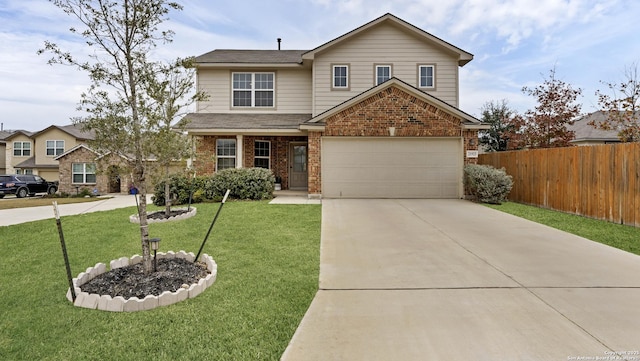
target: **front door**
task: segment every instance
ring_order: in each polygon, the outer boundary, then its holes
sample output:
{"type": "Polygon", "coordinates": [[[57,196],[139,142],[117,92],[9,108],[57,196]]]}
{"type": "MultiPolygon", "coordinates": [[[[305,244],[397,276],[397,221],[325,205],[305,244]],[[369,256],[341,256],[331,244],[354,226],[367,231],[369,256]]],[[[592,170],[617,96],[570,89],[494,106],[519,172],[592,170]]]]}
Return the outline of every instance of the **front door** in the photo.
{"type": "Polygon", "coordinates": [[[289,189],[306,190],[308,177],[307,166],[307,143],[291,143],[290,148],[290,154],[289,185],[289,189]]]}

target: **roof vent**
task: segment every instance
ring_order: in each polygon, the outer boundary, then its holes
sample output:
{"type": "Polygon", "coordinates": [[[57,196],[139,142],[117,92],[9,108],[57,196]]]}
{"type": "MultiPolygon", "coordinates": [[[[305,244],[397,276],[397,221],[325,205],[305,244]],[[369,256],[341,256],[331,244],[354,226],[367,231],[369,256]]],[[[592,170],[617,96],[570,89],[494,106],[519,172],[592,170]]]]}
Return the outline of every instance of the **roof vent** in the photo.
{"type": "Polygon", "coordinates": [[[278,48],[278,50],[281,50],[281,43],[282,39],[281,38],[277,38],[278,48]]]}

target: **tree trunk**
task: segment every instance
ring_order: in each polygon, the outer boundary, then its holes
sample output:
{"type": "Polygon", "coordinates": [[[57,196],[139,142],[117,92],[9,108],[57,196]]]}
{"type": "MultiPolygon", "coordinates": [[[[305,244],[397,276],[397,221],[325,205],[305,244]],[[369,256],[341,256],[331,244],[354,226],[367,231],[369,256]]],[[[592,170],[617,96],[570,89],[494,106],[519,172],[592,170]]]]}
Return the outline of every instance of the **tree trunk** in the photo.
{"type": "Polygon", "coordinates": [[[142,247],[143,265],[145,274],[150,274],[153,270],[153,261],[150,252],[149,237],[147,217],[147,209],[146,196],[147,192],[145,178],[144,169],[142,165],[142,161],[138,159],[134,172],[134,182],[139,189],[138,193],[140,197],[139,206],[139,214],[141,242],[142,247]]]}
{"type": "Polygon", "coordinates": [[[167,164],[166,168],[165,189],[164,187],[165,199],[165,215],[167,218],[170,216],[172,201],[171,202],[170,185],[170,176],[169,178],[170,171],[169,167],[167,164]]]}

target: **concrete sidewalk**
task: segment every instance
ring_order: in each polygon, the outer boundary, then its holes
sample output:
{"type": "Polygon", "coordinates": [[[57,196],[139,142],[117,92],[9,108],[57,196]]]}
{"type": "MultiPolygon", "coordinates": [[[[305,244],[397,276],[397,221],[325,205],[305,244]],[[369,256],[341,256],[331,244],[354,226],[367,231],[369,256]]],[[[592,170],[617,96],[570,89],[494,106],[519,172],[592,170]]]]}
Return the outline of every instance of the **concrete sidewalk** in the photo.
{"type": "Polygon", "coordinates": [[[459,200],[343,200],[323,199],[320,288],[281,360],[526,360],[617,359],[640,360],[640,257],[473,203],[459,200]]]}
{"type": "MultiPolygon", "coordinates": [[[[110,210],[119,208],[132,207],[136,207],[136,201],[133,195],[111,194],[98,201],[58,205],[60,216],[64,216],[82,214],[92,212],[110,210]]],[[[53,205],[43,206],[0,210],[0,226],[6,226],[46,219],[54,218],[53,205]]],[[[147,195],[147,204],[151,204],[151,195],[147,195]]],[[[51,199],[52,203],[56,199],[51,199]]]]}

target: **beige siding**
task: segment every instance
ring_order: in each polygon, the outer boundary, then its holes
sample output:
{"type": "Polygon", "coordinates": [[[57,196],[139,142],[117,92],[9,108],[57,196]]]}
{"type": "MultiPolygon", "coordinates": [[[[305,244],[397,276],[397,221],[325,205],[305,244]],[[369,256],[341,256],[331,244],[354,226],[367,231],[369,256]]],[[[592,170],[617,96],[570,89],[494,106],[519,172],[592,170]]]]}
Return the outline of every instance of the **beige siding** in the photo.
{"type": "Polygon", "coordinates": [[[6,172],[6,145],[4,144],[0,144],[0,174],[5,174],[6,172]]]}
{"type": "Polygon", "coordinates": [[[418,86],[418,64],[435,65],[435,82],[436,88],[427,92],[454,106],[458,107],[458,71],[457,56],[435,45],[426,43],[413,35],[407,33],[392,25],[385,25],[374,28],[336,46],[331,48],[325,53],[317,54],[314,61],[314,75],[315,101],[313,114],[316,115],[374,86],[374,64],[392,64],[393,76],[414,86],[418,86]],[[349,64],[349,90],[331,90],[332,74],[332,68],[333,64],[349,64]]]}
{"type": "Polygon", "coordinates": [[[198,70],[198,88],[205,91],[209,96],[208,101],[198,103],[197,112],[206,113],[252,112],[269,113],[275,112],[282,113],[311,113],[311,69],[269,69],[251,70],[243,69],[233,70],[233,72],[274,72],[276,85],[275,108],[231,109],[231,70],[203,69],[198,70]]]}
{"type": "Polygon", "coordinates": [[[15,165],[25,161],[34,155],[34,143],[32,139],[24,135],[20,134],[6,141],[6,157],[7,161],[6,168],[7,168],[6,173],[15,173],[15,165]],[[13,143],[18,142],[31,142],[31,154],[28,156],[13,156],[13,143]]]}
{"type": "Polygon", "coordinates": [[[46,151],[46,140],[55,141],[64,141],[64,152],[74,147],[78,144],[76,138],[67,133],[56,128],[52,128],[44,133],[39,134],[35,140],[35,148],[36,164],[41,165],[58,165],[58,161],[53,159],[57,156],[53,155],[47,156],[46,151]]]}

